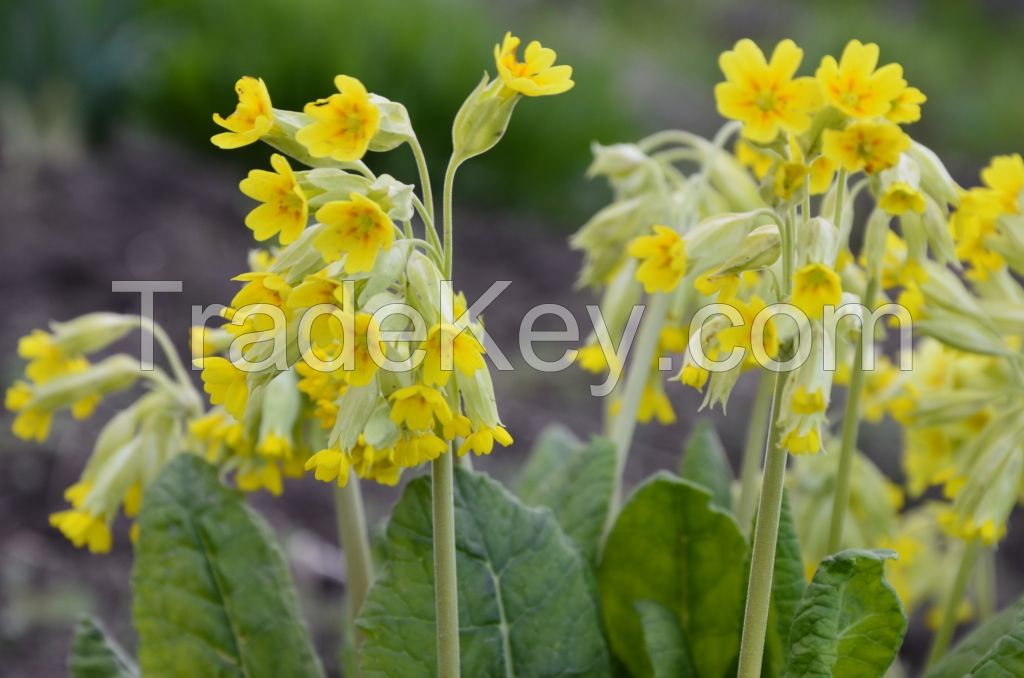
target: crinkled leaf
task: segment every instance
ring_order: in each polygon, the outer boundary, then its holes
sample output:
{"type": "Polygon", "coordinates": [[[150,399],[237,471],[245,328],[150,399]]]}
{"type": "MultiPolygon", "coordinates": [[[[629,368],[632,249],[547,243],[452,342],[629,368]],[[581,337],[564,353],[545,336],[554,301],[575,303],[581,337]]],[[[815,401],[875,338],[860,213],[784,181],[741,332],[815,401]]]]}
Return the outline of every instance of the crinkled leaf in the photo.
{"type": "MultiPolygon", "coordinates": [[[[462,675],[484,678],[491,676],[610,676],[609,661],[601,632],[597,605],[588,592],[585,574],[587,568],[549,510],[526,507],[493,480],[456,467],[454,489],[462,675]]],[[[388,563],[373,586],[357,620],[363,635],[361,653],[362,677],[386,676],[419,677],[436,676],[435,622],[430,479],[424,476],[410,482],[395,509],[387,530],[388,563]]]]}
{"type": "Polygon", "coordinates": [[[696,678],[697,674],[678,618],[674,612],[653,601],[644,600],[636,602],[635,606],[640,617],[645,647],[653,669],[653,678],[696,678]]]}
{"type": "Polygon", "coordinates": [[[196,456],[184,453],[170,462],[147,492],[139,519],[140,533],[132,575],[134,623],[139,637],[139,663],[144,676],[243,676],[247,677],[318,676],[323,674],[298,611],[296,597],[285,560],[264,521],[246,506],[241,494],[222,485],[214,468],[196,456]]]}
{"type": "Polygon", "coordinates": [[[82,617],[74,629],[71,653],[68,659],[68,670],[70,678],[133,678],[138,675],[138,669],[136,665],[120,647],[95,620],[89,617],[82,617]]]}
{"type": "Polygon", "coordinates": [[[726,510],[731,510],[731,489],[733,477],[730,465],[721,441],[712,423],[703,419],[696,426],[687,443],[680,469],[680,476],[705,488],[711,493],[713,502],[726,510]]]}
{"type": "Polygon", "coordinates": [[[828,557],[820,564],[800,603],[792,622],[786,676],[795,677],[875,678],[884,674],[900,648],[907,623],[899,598],[884,577],[884,562],[897,555],[890,551],[847,550],[828,557]]]}
{"type": "Polygon", "coordinates": [[[927,672],[927,678],[999,677],[1024,676],[1024,598],[1021,599],[966,636],[952,651],[927,672]]]}
{"type": "Polygon", "coordinates": [[[584,559],[589,563],[595,562],[604,522],[614,489],[615,459],[614,444],[603,438],[593,438],[589,444],[582,443],[565,427],[553,424],[542,431],[517,484],[517,495],[529,506],[545,506],[551,508],[565,533],[576,545],[584,559]]]}
{"type": "Polygon", "coordinates": [[[613,650],[635,676],[651,676],[653,668],[644,648],[642,623],[635,604],[640,600],[651,600],[674,612],[689,646],[697,672],[703,678],[721,678],[733,666],[739,646],[746,581],[747,542],[732,516],[713,504],[706,489],[663,472],[650,479],[637,489],[620,513],[606,544],[597,575],[606,628],[613,650]]]}

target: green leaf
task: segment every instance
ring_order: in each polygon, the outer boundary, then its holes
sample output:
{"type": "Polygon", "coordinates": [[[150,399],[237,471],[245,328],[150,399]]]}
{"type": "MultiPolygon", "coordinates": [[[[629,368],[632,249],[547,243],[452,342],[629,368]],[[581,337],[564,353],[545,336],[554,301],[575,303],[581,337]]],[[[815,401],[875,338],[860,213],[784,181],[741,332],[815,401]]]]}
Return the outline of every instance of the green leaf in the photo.
{"type": "Polygon", "coordinates": [[[1024,599],[1023,597],[984,624],[971,632],[948,654],[926,673],[927,678],[962,678],[966,676],[1024,676],[1024,667],[1020,663],[1024,653],[1024,599]]]}
{"type": "MultiPolygon", "coordinates": [[[[601,631],[597,604],[588,592],[586,577],[587,568],[549,510],[526,507],[489,477],[455,468],[454,489],[462,674],[476,678],[516,676],[610,676],[609,660],[601,631]]],[[[364,636],[361,652],[362,676],[436,676],[435,622],[430,479],[424,476],[410,482],[395,509],[387,530],[389,562],[372,587],[357,623],[364,636]]]]}
{"type": "Polygon", "coordinates": [[[676,614],[701,678],[721,678],[733,666],[738,651],[746,583],[746,541],[733,517],[711,502],[711,496],[704,488],[662,472],[650,479],[637,489],[621,512],[608,539],[597,576],[607,632],[614,651],[636,677],[653,675],[653,666],[644,649],[642,621],[635,607],[638,601],[652,600],[676,614]]]}
{"type": "Polygon", "coordinates": [[[170,462],[147,492],[139,519],[140,533],[132,575],[134,623],[140,639],[139,662],[144,676],[269,676],[322,676],[322,671],[298,612],[296,597],[285,560],[264,521],[246,506],[240,493],[222,486],[214,468],[195,455],[183,454],[170,462]]]}
{"type": "Polygon", "coordinates": [[[653,601],[644,600],[636,602],[635,606],[640,617],[645,647],[653,668],[654,678],[696,678],[697,674],[678,618],[674,612],[653,601]]]}
{"type": "Polygon", "coordinates": [[[828,557],[820,564],[798,607],[792,623],[786,675],[794,677],[874,678],[883,675],[894,659],[901,645],[907,622],[899,599],[884,577],[884,562],[897,555],[890,551],[847,550],[828,557]]]}
{"type": "Polygon", "coordinates": [[[680,476],[705,488],[711,493],[713,502],[725,510],[731,510],[731,489],[733,476],[726,453],[713,424],[706,419],[698,422],[686,445],[685,451],[680,468],[680,476]]]}
{"type": "Polygon", "coordinates": [[[71,652],[68,661],[68,670],[71,678],[133,678],[138,675],[138,669],[136,665],[120,647],[95,620],[89,617],[82,617],[75,627],[71,652]]]}
{"type": "Polygon", "coordinates": [[[552,509],[563,531],[576,545],[586,562],[595,564],[602,531],[614,488],[616,458],[614,445],[606,439],[595,437],[587,444],[582,443],[565,427],[553,424],[542,431],[516,486],[517,495],[529,506],[545,506],[552,509]]]}

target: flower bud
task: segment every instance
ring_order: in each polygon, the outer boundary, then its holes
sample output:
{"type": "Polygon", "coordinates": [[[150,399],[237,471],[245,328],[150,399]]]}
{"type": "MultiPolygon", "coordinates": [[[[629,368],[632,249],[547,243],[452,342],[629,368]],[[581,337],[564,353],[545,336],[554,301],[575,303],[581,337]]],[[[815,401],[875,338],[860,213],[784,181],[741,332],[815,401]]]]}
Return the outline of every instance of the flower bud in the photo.
{"type": "Polygon", "coordinates": [[[466,414],[474,424],[482,423],[488,427],[493,427],[500,424],[493,385],[489,371],[486,367],[475,371],[470,376],[459,372],[456,376],[465,407],[466,414]]]}
{"type": "Polygon", "coordinates": [[[377,152],[384,152],[389,151],[415,138],[415,134],[413,130],[407,110],[401,103],[395,102],[374,93],[369,93],[369,100],[378,110],[380,114],[378,130],[369,143],[369,150],[377,152]]]}
{"type": "Polygon", "coordinates": [[[501,78],[490,81],[485,72],[481,81],[465,101],[456,116],[453,127],[453,162],[457,164],[487,151],[494,147],[504,135],[516,104],[521,97],[504,86],[501,78]]]}
{"type": "Polygon", "coordinates": [[[343,451],[349,451],[355,446],[367,423],[381,400],[381,395],[378,384],[374,381],[367,385],[358,387],[349,386],[337,401],[338,407],[338,416],[328,442],[328,447],[337,447],[343,451]]]}
{"type": "Polygon", "coordinates": [[[759,210],[748,212],[720,214],[700,222],[684,235],[685,246],[691,270],[703,271],[718,265],[728,257],[730,253],[735,252],[741,248],[744,240],[752,230],[765,218],[759,210]]]}
{"type": "Polygon", "coordinates": [[[26,405],[26,409],[55,410],[68,407],[89,397],[106,394],[126,389],[132,386],[140,375],[140,367],[137,359],[127,355],[115,355],[82,371],[69,373],[59,376],[36,387],[32,397],[26,405]]]}
{"type": "Polygon", "coordinates": [[[439,270],[432,260],[421,252],[414,250],[409,256],[405,269],[408,286],[408,293],[407,300],[423,318],[427,326],[432,326],[440,320],[440,288],[442,277],[439,270]]]}
{"type": "Polygon", "coordinates": [[[941,205],[958,205],[960,188],[936,154],[928,148],[914,141],[907,153],[918,165],[920,172],[920,186],[941,205]]]}
{"type": "Polygon", "coordinates": [[[808,220],[800,226],[798,234],[798,266],[810,263],[820,263],[831,267],[835,265],[839,244],[839,233],[834,224],[828,219],[819,216],[808,220]]]}
{"type": "Polygon", "coordinates": [[[724,261],[712,277],[737,274],[743,271],[760,269],[771,265],[778,259],[781,249],[781,240],[778,226],[774,224],[766,224],[751,231],[743,241],[738,252],[724,261]]]}
{"type": "Polygon", "coordinates": [[[140,327],[140,320],[139,316],[102,312],[96,312],[83,315],[70,321],[51,323],[54,344],[66,355],[81,355],[99,351],[122,338],[131,331],[140,327]]]}

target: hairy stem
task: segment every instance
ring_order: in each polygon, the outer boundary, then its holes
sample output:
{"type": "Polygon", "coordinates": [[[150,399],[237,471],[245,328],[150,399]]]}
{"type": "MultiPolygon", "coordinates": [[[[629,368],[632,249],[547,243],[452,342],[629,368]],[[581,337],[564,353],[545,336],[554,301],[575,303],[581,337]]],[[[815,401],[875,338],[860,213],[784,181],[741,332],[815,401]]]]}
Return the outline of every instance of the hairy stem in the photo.
{"type": "Polygon", "coordinates": [[[453,479],[453,455],[450,451],[432,462],[432,492],[435,589],[438,676],[442,678],[458,678],[460,673],[459,625],[456,562],[453,479]]]}
{"type": "Polygon", "coordinates": [[[934,637],[933,643],[926,664],[926,668],[931,666],[944,655],[948,647],[957,624],[958,613],[974,563],[978,555],[980,544],[979,540],[972,540],[964,544],[964,552],[952,587],[946,602],[941,623],[934,637]]]}
{"type": "Polygon", "coordinates": [[[353,475],[345,486],[337,489],[335,493],[335,505],[340,543],[346,560],[347,577],[346,582],[347,593],[351,616],[354,621],[363,604],[373,579],[373,567],[359,482],[358,478],[353,475]]]}
{"type": "Polygon", "coordinates": [[[431,216],[431,222],[428,226],[429,228],[433,222],[434,209],[432,189],[427,163],[421,146],[417,138],[413,137],[410,144],[416,163],[420,181],[424,205],[427,211],[431,216]]]}
{"type": "Polygon", "coordinates": [[[759,490],[758,475],[761,469],[761,461],[765,448],[765,437],[771,413],[774,387],[773,374],[763,371],[759,375],[759,380],[747,430],[740,475],[740,492],[737,510],[737,518],[742,529],[746,530],[750,528],[756,509],[759,490]]]}
{"type": "Polygon", "coordinates": [[[770,604],[770,598],[788,452],[777,444],[778,428],[777,417],[783,396],[785,375],[775,374],[771,406],[771,424],[768,430],[763,477],[755,527],[739,660],[738,678],[760,678],[770,604]]]}

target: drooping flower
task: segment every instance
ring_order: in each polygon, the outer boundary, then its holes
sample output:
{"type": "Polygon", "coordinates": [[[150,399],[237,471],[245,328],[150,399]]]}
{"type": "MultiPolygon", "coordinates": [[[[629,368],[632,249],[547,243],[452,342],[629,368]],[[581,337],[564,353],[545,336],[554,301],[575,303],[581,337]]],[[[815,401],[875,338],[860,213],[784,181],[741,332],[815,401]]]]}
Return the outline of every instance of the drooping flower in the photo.
{"type": "Polygon", "coordinates": [[[87,547],[94,554],[110,552],[112,545],[112,534],[107,520],[100,516],[96,516],[84,510],[75,508],[51,514],[49,518],[50,525],[59,529],[70,542],[78,548],[87,547]]]}
{"type": "Polygon", "coordinates": [[[993,193],[997,200],[1001,212],[1008,214],[1018,214],[1021,210],[1021,194],[1024,189],[1024,158],[1019,154],[995,156],[988,166],[981,173],[982,181],[993,193]]]}
{"type": "Polygon", "coordinates": [[[294,241],[301,233],[305,227],[308,219],[308,205],[306,197],[285,157],[274,153],[271,157],[271,165],[275,171],[252,170],[240,184],[240,189],[243,194],[262,203],[246,215],[245,225],[254,232],[255,239],[262,242],[280,233],[280,244],[286,245],[294,241]]]}
{"type": "Polygon", "coordinates": [[[226,119],[215,113],[213,117],[214,122],[230,131],[219,133],[211,138],[212,143],[222,149],[234,149],[256,142],[274,126],[273,108],[267,87],[262,79],[245,76],[236,81],[235,89],[238,95],[238,103],[236,109],[226,119]]]}
{"type": "Polygon", "coordinates": [[[317,211],[315,218],[327,228],[315,238],[314,245],[328,263],[336,261],[345,255],[345,272],[350,274],[371,271],[380,250],[388,248],[394,243],[395,227],[391,219],[376,202],[358,193],[351,193],[349,201],[331,201],[317,211]]]}
{"type": "Polygon", "coordinates": [[[424,351],[423,363],[423,382],[428,386],[445,386],[450,378],[453,368],[466,375],[471,375],[477,370],[485,367],[483,356],[484,348],[478,339],[468,330],[461,330],[452,324],[438,324],[431,329],[427,338],[419,348],[424,351]]]}
{"type": "Polygon", "coordinates": [[[765,177],[775,161],[775,157],[769,153],[762,151],[755,146],[739,138],[736,143],[734,149],[734,153],[738,161],[744,166],[749,168],[754,175],[756,179],[760,180],[765,177]]]}
{"type": "Polygon", "coordinates": [[[394,460],[397,465],[407,468],[415,467],[427,461],[431,461],[438,458],[442,454],[448,451],[448,443],[431,433],[423,432],[402,437],[396,445],[394,451],[394,460]]]}
{"type": "Polygon", "coordinates": [[[492,452],[495,441],[505,448],[513,443],[512,437],[502,425],[490,426],[480,424],[465,439],[458,449],[458,456],[462,456],[471,450],[476,456],[488,455],[492,452]]]}
{"type": "Polygon", "coordinates": [[[856,122],[841,130],[825,130],[823,137],[823,154],[832,161],[850,172],[863,170],[870,175],[893,166],[898,162],[900,154],[911,146],[910,138],[895,124],[886,122],[856,122]]]}
{"type": "Polygon", "coordinates": [[[340,162],[348,162],[360,160],[368,150],[369,144],[378,131],[380,122],[380,111],[371,101],[365,87],[358,79],[338,74],[333,82],[340,93],[306,104],[303,112],[314,120],[296,133],[296,140],[308,149],[310,155],[316,158],[329,157],[340,162]]]}
{"type": "Polygon", "coordinates": [[[17,438],[25,440],[45,441],[48,436],[52,422],[52,411],[28,406],[34,394],[31,385],[23,381],[18,381],[6,391],[5,400],[5,407],[9,410],[17,413],[12,426],[12,431],[17,438]]]}
{"type": "Polygon", "coordinates": [[[396,390],[391,396],[393,403],[390,415],[393,422],[399,425],[404,424],[412,430],[431,429],[436,421],[443,425],[449,423],[452,419],[452,413],[445,399],[444,394],[436,389],[416,384],[396,390]]]}
{"type": "Polygon", "coordinates": [[[325,482],[332,482],[336,480],[339,487],[344,487],[348,482],[350,474],[351,465],[348,457],[336,448],[327,448],[317,452],[308,459],[304,465],[305,470],[314,470],[315,479],[325,482]]]}
{"type": "Polygon", "coordinates": [[[846,46],[838,64],[833,56],[825,56],[816,73],[828,102],[849,116],[860,119],[872,118],[884,115],[890,110],[892,101],[903,92],[907,85],[903,77],[903,68],[898,64],[889,64],[877,69],[880,48],[874,43],[863,44],[858,40],[851,40],[846,46]]]}
{"type": "Polygon", "coordinates": [[[794,273],[794,283],[791,303],[805,313],[811,319],[822,319],[825,305],[838,305],[841,299],[842,291],[840,277],[836,272],[826,265],[819,263],[811,263],[794,273]]]}
{"type": "Polygon", "coordinates": [[[805,431],[794,429],[787,434],[782,442],[782,446],[791,453],[800,455],[805,454],[817,454],[821,449],[820,435],[817,429],[812,427],[805,431]]]}
{"type": "Polygon", "coordinates": [[[764,54],[752,40],[745,39],[737,42],[733,50],[725,52],[719,57],[719,65],[727,80],[715,86],[715,96],[719,113],[725,117],[743,122],[743,137],[758,142],[767,143],[773,141],[780,129],[795,134],[805,132],[810,125],[811,116],[822,104],[819,84],[811,77],[794,77],[802,59],[802,50],[791,40],[782,40],[775,48],[770,61],[766,61],[764,54]]]}
{"type": "Polygon", "coordinates": [[[203,359],[203,368],[201,376],[205,391],[210,397],[210,402],[215,405],[222,405],[227,412],[237,419],[242,419],[248,399],[248,389],[245,372],[237,367],[230,361],[223,357],[216,356],[203,359]]]}
{"type": "Polygon", "coordinates": [[[906,124],[916,122],[921,119],[921,105],[927,101],[926,95],[919,89],[915,87],[906,87],[890,102],[891,106],[885,117],[891,122],[899,124],[906,124]]]}
{"type": "Polygon", "coordinates": [[[573,68],[567,65],[554,65],[557,56],[554,50],[544,47],[537,41],[531,41],[526,47],[524,54],[524,61],[519,61],[517,55],[520,39],[508,32],[500,45],[496,45],[494,51],[496,67],[505,87],[524,96],[544,96],[561,94],[571,89],[574,85],[572,78],[573,68]]]}
{"type": "Polygon", "coordinates": [[[909,211],[923,213],[926,208],[925,198],[921,191],[904,182],[893,182],[886,189],[878,201],[878,206],[890,214],[895,215],[901,215],[909,211]]]}
{"type": "Polygon", "coordinates": [[[680,235],[673,229],[663,225],[653,225],[654,235],[639,236],[631,241],[628,247],[628,255],[642,260],[636,272],[636,277],[643,285],[647,293],[668,292],[676,287],[686,272],[686,256],[685,243],[680,235]]]}

